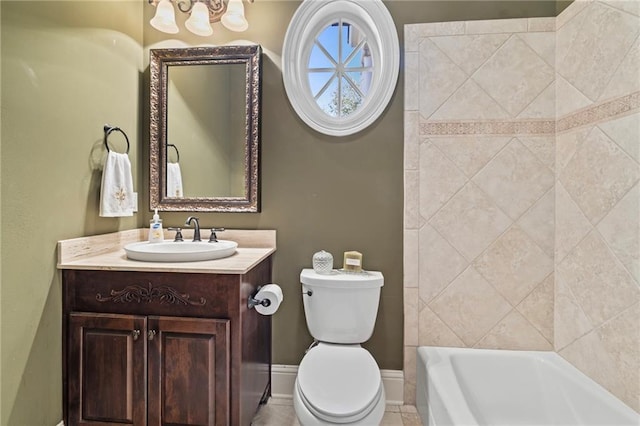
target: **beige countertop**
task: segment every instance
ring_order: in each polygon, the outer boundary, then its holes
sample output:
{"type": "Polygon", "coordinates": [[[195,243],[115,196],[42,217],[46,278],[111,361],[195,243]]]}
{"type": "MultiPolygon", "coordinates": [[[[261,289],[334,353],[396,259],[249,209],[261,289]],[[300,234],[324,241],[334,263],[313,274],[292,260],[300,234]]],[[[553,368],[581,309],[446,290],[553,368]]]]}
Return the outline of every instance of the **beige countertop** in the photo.
{"type": "MultiPolygon", "coordinates": [[[[233,255],[226,258],[207,261],[191,262],[147,262],[131,260],[127,258],[123,247],[127,244],[140,241],[146,241],[148,229],[135,229],[107,234],[58,241],[58,269],[99,270],[130,271],[198,273],[212,273],[243,274],[276,251],[276,230],[228,230],[218,233],[218,238],[238,242],[237,252],[233,255]]],[[[192,238],[192,230],[182,230],[185,240],[192,238]]],[[[173,238],[173,234],[165,230],[165,239],[169,240],[173,238]]]]}

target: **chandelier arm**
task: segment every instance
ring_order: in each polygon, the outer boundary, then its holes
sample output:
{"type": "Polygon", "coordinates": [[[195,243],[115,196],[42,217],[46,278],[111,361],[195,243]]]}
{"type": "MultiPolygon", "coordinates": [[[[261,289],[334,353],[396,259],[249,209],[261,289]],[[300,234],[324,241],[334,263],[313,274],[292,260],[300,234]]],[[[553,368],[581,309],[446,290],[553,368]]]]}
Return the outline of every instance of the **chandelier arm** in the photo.
{"type": "Polygon", "coordinates": [[[193,6],[197,0],[176,0],[176,4],[179,10],[184,13],[188,13],[192,10],[193,6]]]}

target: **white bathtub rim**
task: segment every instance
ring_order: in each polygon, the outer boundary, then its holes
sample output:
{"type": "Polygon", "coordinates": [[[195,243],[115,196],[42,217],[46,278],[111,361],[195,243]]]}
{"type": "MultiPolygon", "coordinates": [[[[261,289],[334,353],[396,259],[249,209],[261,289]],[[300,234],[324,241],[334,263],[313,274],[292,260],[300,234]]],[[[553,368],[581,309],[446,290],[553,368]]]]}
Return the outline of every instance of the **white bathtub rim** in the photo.
{"type": "MultiPolygon", "coordinates": [[[[498,357],[513,356],[532,356],[541,362],[550,364],[554,369],[558,369],[565,379],[572,381],[577,385],[596,391],[606,404],[616,408],[622,416],[639,419],[630,424],[640,424],[640,415],[592,379],[587,376],[558,354],[551,351],[526,351],[445,347],[423,346],[417,348],[417,370],[421,368],[420,362],[425,362],[424,368],[427,382],[423,390],[432,394],[419,395],[421,385],[417,386],[416,404],[424,419],[426,409],[430,424],[439,424],[435,421],[444,414],[452,424],[477,425],[478,421],[472,411],[460,386],[451,386],[451,382],[456,379],[451,366],[451,357],[460,354],[468,355],[473,353],[498,357]],[[433,397],[437,391],[442,403],[432,400],[431,406],[427,408],[429,401],[429,396],[433,397]],[[439,412],[436,416],[432,412],[434,408],[445,409],[446,413],[439,412]],[[444,363],[444,368],[433,368],[439,363],[444,363]]],[[[421,377],[416,377],[419,382],[421,377]]]]}

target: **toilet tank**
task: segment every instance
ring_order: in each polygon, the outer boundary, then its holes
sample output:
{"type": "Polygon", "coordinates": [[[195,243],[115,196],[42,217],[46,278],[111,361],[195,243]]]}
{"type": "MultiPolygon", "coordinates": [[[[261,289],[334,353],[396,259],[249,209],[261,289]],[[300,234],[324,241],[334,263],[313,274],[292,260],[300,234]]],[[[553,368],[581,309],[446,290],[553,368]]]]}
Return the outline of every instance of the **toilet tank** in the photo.
{"type": "Polygon", "coordinates": [[[312,269],[305,269],[301,272],[300,279],[302,285],[303,301],[307,326],[312,336],[317,340],[330,343],[351,344],[358,344],[367,341],[372,335],[377,314],[380,296],[380,291],[384,281],[382,273],[375,271],[364,271],[360,273],[348,273],[337,271],[327,274],[318,274],[312,269]]]}

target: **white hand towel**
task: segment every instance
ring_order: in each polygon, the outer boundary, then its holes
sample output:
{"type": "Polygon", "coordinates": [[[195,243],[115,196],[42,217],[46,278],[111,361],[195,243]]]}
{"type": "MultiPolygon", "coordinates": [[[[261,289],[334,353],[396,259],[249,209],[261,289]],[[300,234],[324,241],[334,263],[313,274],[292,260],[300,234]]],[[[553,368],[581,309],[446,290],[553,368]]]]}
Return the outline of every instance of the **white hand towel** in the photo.
{"type": "Polygon", "coordinates": [[[181,172],[179,163],[167,163],[167,197],[174,197],[178,198],[183,197],[183,188],[181,172]]]}
{"type": "Polygon", "coordinates": [[[117,153],[111,150],[107,156],[105,163],[102,177],[100,211],[99,214],[103,217],[119,217],[132,216],[134,209],[134,199],[133,184],[130,161],[127,154],[117,153]]]}

